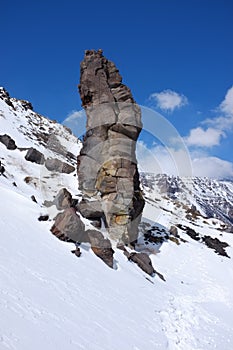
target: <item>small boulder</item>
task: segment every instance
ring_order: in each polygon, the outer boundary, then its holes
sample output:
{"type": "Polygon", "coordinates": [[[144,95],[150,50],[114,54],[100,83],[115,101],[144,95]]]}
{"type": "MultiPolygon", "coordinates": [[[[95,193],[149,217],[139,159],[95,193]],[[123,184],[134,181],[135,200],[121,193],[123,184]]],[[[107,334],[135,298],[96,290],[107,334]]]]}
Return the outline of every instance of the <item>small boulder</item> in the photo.
{"type": "Polygon", "coordinates": [[[79,257],[81,256],[81,252],[79,247],[76,247],[76,249],[71,251],[71,253],[75,254],[78,258],[79,257]]]}
{"type": "Polygon", "coordinates": [[[0,175],[3,175],[5,171],[5,167],[1,164],[1,160],[0,163],[0,175]]]}
{"type": "Polygon", "coordinates": [[[64,211],[56,216],[55,221],[51,229],[51,232],[58,238],[65,241],[76,242],[88,242],[89,240],[85,231],[85,226],[76,212],[74,208],[69,208],[64,211]]]}
{"type": "Polygon", "coordinates": [[[49,215],[41,215],[38,217],[38,221],[47,221],[49,219],[49,215]]]}
{"type": "Polygon", "coordinates": [[[50,171],[54,171],[56,172],[69,174],[73,172],[75,169],[73,166],[60,160],[56,158],[48,158],[45,162],[45,167],[50,171]]]}
{"type": "Polygon", "coordinates": [[[53,204],[55,204],[58,210],[63,210],[68,208],[71,207],[72,201],[72,196],[69,191],[65,188],[62,188],[58,193],[54,199],[53,204]]]}
{"type": "Polygon", "coordinates": [[[199,241],[200,240],[200,236],[199,233],[198,233],[194,230],[191,228],[187,227],[186,230],[186,234],[190,236],[193,240],[199,241]]]}
{"type": "Polygon", "coordinates": [[[32,201],[36,203],[37,203],[37,201],[34,195],[32,195],[31,198],[32,201]]]}
{"type": "Polygon", "coordinates": [[[111,243],[109,239],[105,239],[102,233],[98,231],[94,230],[87,230],[86,232],[88,235],[91,244],[91,248],[95,254],[96,255],[106,263],[109,267],[113,268],[113,257],[114,251],[112,248],[111,243]]]}
{"type": "Polygon", "coordinates": [[[142,270],[151,276],[153,276],[155,272],[154,268],[153,268],[151,260],[149,256],[145,253],[138,253],[134,252],[130,253],[126,252],[129,254],[125,255],[128,257],[128,260],[135,262],[142,270]]]}
{"type": "Polygon", "coordinates": [[[0,135],[0,142],[4,144],[5,145],[7,149],[11,150],[15,150],[17,147],[14,140],[8,135],[6,134],[2,135],[0,135]]]}
{"type": "Polygon", "coordinates": [[[33,107],[31,103],[28,101],[24,100],[20,100],[22,107],[27,111],[28,110],[32,110],[33,112],[33,107]]]}
{"type": "Polygon", "coordinates": [[[25,157],[26,160],[37,164],[44,164],[45,160],[45,158],[43,154],[41,152],[34,148],[29,148],[25,157]]]}
{"type": "Polygon", "coordinates": [[[170,228],[169,233],[170,231],[170,234],[176,237],[180,236],[178,235],[178,231],[177,227],[172,225],[170,228]]]}
{"type": "Polygon", "coordinates": [[[203,238],[203,241],[207,246],[208,247],[212,249],[219,255],[224,256],[230,258],[225,249],[226,248],[230,245],[229,244],[225,242],[220,241],[218,238],[213,238],[210,236],[205,235],[203,238]]]}

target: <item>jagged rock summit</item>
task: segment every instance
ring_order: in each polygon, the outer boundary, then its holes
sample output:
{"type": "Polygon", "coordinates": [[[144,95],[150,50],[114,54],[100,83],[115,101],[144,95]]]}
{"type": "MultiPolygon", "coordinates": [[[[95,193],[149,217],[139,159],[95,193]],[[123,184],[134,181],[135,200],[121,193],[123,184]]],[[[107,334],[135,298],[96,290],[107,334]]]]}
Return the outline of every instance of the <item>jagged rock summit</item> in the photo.
{"type": "Polygon", "coordinates": [[[110,238],[115,242],[126,244],[133,243],[138,237],[138,227],[144,205],[144,201],[140,187],[139,176],[135,152],[136,142],[142,128],[140,107],[135,102],[129,88],[122,83],[122,78],[114,63],[104,57],[102,50],[86,50],[84,59],[81,63],[81,69],[79,91],[83,106],[86,112],[87,119],[86,130],[81,151],[78,160],[78,168],[79,188],[83,194],[83,198],[88,206],[93,205],[93,212],[96,211],[97,202],[102,209],[99,213],[99,219],[103,219],[110,238]]]}

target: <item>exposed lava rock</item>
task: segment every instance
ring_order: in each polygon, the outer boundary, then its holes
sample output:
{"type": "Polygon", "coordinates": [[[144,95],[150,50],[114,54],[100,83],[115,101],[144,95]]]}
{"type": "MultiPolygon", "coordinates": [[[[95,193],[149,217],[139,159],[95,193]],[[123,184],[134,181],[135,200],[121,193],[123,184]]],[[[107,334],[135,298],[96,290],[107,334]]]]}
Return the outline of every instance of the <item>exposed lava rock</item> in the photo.
{"type": "Polygon", "coordinates": [[[36,203],[37,203],[37,201],[34,195],[32,195],[31,198],[32,201],[36,203]]]}
{"type": "Polygon", "coordinates": [[[22,107],[26,110],[32,110],[33,112],[33,107],[31,103],[29,101],[25,100],[20,100],[22,107]]]}
{"type": "Polygon", "coordinates": [[[79,257],[81,256],[81,252],[79,247],[76,247],[76,249],[71,251],[71,253],[75,254],[78,258],[79,257]]]}
{"type": "Polygon", "coordinates": [[[0,175],[3,175],[5,171],[5,168],[2,164],[0,160],[0,175]]]}
{"type": "Polygon", "coordinates": [[[11,100],[11,98],[8,92],[2,87],[0,87],[0,96],[11,108],[15,110],[15,108],[11,100]]]}
{"type": "Polygon", "coordinates": [[[218,238],[213,238],[210,236],[205,235],[201,235],[194,230],[189,227],[182,225],[179,224],[176,226],[183,230],[193,239],[197,241],[199,241],[206,244],[206,246],[212,249],[219,255],[221,255],[230,258],[228,254],[226,253],[225,248],[229,246],[228,243],[220,241],[218,238]]]}
{"type": "Polygon", "coordinates": [[[128,259],[129,260],[134,262],[145,272],[151,276],[153,276],[155,272],[154,268],[153,268],[151,260],[149,256],[145,253],[139,253],[135,252],[129,253],[125,251],[126,252],[124,252],[128,259]]]}
{"type": "Polygon", "coordinates": [[[197,241],[201,240],[200,239],[200,237],[199,233],[198,233],[194,230],[188,227],[187,226],[186,232],[191,238],[197,241]]]}
{"type": "Polygon", "coordinates": [[[203,238],[203,241],[209,248],[214,249],[215,252],[219,255],[221,255],[230,258],[226,252],[224,248],[225,248],[229,246],[228,243],[220,241],[218,238],[214,238],[205,235],[203,238]]]}
{"type": "Polygon", "coordinates": [[[49,215],[41,215],[38,217],[38,221],[47,221],[49,219],[49,215]]]}

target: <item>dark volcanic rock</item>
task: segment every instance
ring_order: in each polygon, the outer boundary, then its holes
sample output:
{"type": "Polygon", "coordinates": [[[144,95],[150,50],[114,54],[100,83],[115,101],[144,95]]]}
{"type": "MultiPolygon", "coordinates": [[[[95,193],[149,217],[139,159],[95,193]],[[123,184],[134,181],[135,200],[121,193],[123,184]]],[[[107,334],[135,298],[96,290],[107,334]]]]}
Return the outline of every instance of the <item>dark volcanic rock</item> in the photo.
{"type": "MultiPolygon", "coordinates": [[[[144,200],[141,193],[135,153],[136,141],[142,128],[140,107],[135,103],[129,88],[122,83],[122,79],[114,63],[104,57],[101,50],[96,51],[91,50],[85,52],[85,57],[81,65],[81,70],[79,90],[82,103],[87,115],[87,125],[83,143],[83,147],[78,158],[78,167],[79,187],[85,197],[93,197],[97,202],[101,202],[105,217],[108,231],[111,239],[127,244],[136,240],[138,233],[138,227],[144,205],[144,200]]],[[[96,214],[87,213],[89,217],[96,214]]]]}
{"type": "Polygon", "coordinates": [[[94,230],[87,230],[86,232],[88,235],[91,245],[91,247],[94,253],[106,263],[109,267],[113,268],[113,257],[114,251],[112,248],[111,243],[109,239],[105,239],[102,233],[98,231],[94,230]]]}
{"type": "Polygon", "coordinates": [[[228,243],[220,241],[218,238],[214,238],[205,235],[203,238],[204,243],[210,248],[215,250],[214,251],[218,254],[229,258],[228,254],[226,253],[225,248],[229,246],[228,243]]]}
{"type": "Polygon", "coordinates": [[[34,195],[32,195],[31,198],[32,201],[36,203],[37,203],[37,201],[34,195]]]}
{"type": "Polygon", "coordinates": [[[8,135],[6,134],[2,135],[0,135],[0,142],[4,144],[5,145],[7,149],[11,150],[15,150],[17,147],[14,140],[8,135]]]}
{"type": "Polygon", "coordinates": [[[32,162],[39,164],[44,164],[45,160],[45,158],[43,154],[39,151],[34,148],[29,148],[25,157],[26,160],[32,162]]]}
{"type": "Polygon", "coordinates": [[[33,107],[31,103],[28,101],[24,100],[20,100],[22,107],[26,110],[32,110],[33,112],[33,107]]]}
{"type": "Polygon", "coordinates": [[[69,174],[75,170],[75,168],[71,165],[60,160],[56,158],[48,158],[45,162],[45,167],[50,171],[54,171],[56,172],[69,174]]]}
{"type": "Polygon", "coordinates": [[[76,249],[71,251],[71,253],[75,254],[78,258],[79,257],[81,256],[81,252],[79,247],[76,247],[76,249]]]}
{"type": "Polygon", "coordinates": [[[49,215],[41,215],[38,217],[38,221],[47,221],[49,219],[49,215]]]}
{"type": "Polygon", "coordinates": [[[15,108],[11,100],[11,98],[8,92],[2,87],[0,87],[0,96],[11,108],[15,110],[15,108]]]}
{"type": "Polygon", "coordinates": [[[145,253],[141,253],[131,252],[133,253],[124,254],[127,256],[128,260],[135,262],[143,271],[152,276],[155,272],[154,268],[153,268],[151,260],[149,256],[145,253]]]}
{"type": "Polygon", "coordinates": [[[0,160],[0,175],[3,175],[5,171],[5,168],[2,164],[0,160]]]}
{"type": "Polygon", "coordinates": [[[200,239],[200,237],[199,233],[198,233],[194,230],[191,228],[187,227],[186,232],[191,238],[197,241],[201,240],[200,239]]]}
{"type": "Polygon", "coordinates": [[[229,244],[225,242],[220,241],[218,238],[213,238],[210,236],[205,235],[203,236],[196,232],[192,229],[189,227],[180,224],[176,225],[181,229],[185,231],[191,238],[202,243],[205,243],[207,247],[211,248],[212,249],[219,255],[221,255],[229,258],[229,256],[225,250],[225,248],[229,246],[229,244]]]}
{"type": "Polygon", "coordinates": [[[181,224],[177,224],[177,227],[186,232],[186,234],[192,238],[193,239],[197,241],[200,241],[201,237],[199,233],[198,233],[193,229],[187,226],[181,224]]]}
{"type": "Polygon", "coordinates": [[[74,208],[69,208],[64,211],[56,216],[54,224],[51,229],[51,232],[58,238],[62,240],[74,242],[87,242],[88,240],[87,234],[85,232],[85,226],[76,212],[74,208]]]}

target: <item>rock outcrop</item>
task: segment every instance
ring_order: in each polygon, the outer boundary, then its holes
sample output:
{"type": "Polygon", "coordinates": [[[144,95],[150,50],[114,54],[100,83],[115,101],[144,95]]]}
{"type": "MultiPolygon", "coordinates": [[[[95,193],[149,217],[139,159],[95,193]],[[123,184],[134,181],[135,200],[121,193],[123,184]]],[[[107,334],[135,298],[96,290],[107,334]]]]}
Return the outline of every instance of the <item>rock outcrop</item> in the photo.
{"type": "Polygon", "coordinates": [[[14,140],[8,135],[6,134],[2,135],[0,135],[0,142],[4,144],[8,150],[15,150],[17,147],[14,140]]]}
{"type": "Polygon", "coordinates": [[[142,128],[141,111],[132,96],[130,89],[122,83],[122,78],[114,63],[104,57],[101,50],[95,51],[85,51],[85,56],[81,64],[81,72],[79,89],[81,100],[87,116],[86,132],[83,142],[83,147],[78,158],[78,167],[79,187],[82,192],[85,201],[89,198],[95,202],[92,212],[96,211],[97,202],[99,202],[104,214],[106,225],[111,239],[119,243],[129,244],[134,242],[137,238],[141,215],[144,205],[144,201],[140,188],[139,175],[135,153],[136,141],[142,128]]]}
{"type": "Polygon", "coordinates": [[[85,226],[74,208],[68,208],[61,213],[60,213],[56,216],[55,221],[51,229],[51,231],[55,236],[61,240],[75,242],[85,242],[90,240],[88,238],[87,240],[87,235],[85,231],[85,226]]]}
{"type": "Polygon", "coordinates": [[[0,160],[0,175],[3,175],[5,171],[5,168],[2,164],[0,160]]]}
{"type": "Polygon", "coordinates": [[[44,164],[45,160],[45,158],[43,154],[39,151],[37,149],[30,147],[32,148],[29,148],[26,155],[25,154],[25,159],[28,161],[38,164],[44,164]]]}
{"type": "Polygon", "coordinates": [[[68,208],[72,206],[72,196],[70,192],[65,188],[62,188],[58,193],[54,199],[53,204],[55,204],[57,209],[59,210],[63,210],[68,208]]]}
{"type": "Polygon", "coordinates": [[[86,232],[88,235],[90,241],[91,247],[91,248],[95,254],[97,256],[105,262],[109,267],[113,268],[114,261],[113,257],[114,251],[112,248],[110,240],[104,237],[102,233],[98,231],[94,230],[87,230],[86,232]]]}
{"type": "Polygon", "coordinates": [[[132,252],[133,253],[124,254],[127,256],[128,260],[132,261],[138,265],[143,271],[152,276],[154,275],[155,271],[152,265],[151,259],[150,258],[146,253],[142,253],[132,252]]]}
{"type": "Polygon", "coordinates": [[[70,174],[71,173],[76,169],[71,165],[56,158],[47,158],[45,162],[45,167],[50,171],[54,171],[54,172],[70,174]]]}

